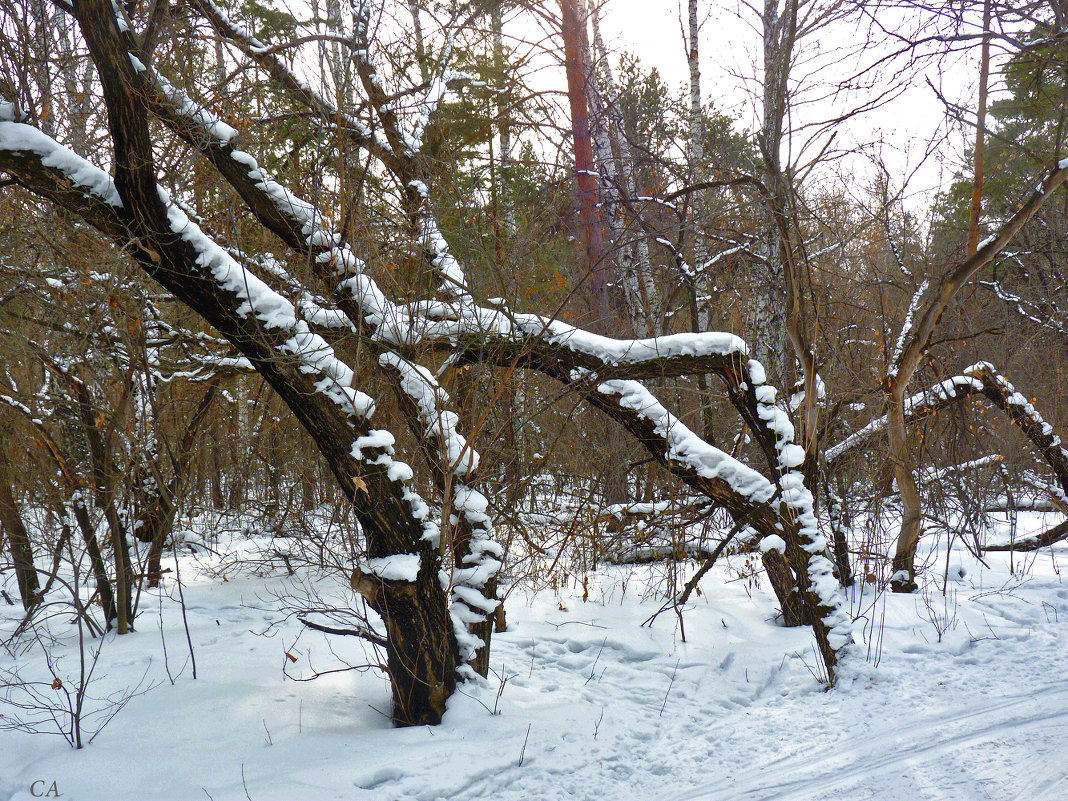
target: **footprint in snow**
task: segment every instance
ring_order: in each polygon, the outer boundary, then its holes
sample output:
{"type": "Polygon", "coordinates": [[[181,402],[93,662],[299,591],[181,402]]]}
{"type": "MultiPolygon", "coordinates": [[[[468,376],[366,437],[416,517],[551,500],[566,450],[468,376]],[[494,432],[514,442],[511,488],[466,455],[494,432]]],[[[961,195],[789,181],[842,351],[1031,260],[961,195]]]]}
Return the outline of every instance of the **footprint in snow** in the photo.
{"type": "Polygon", "coordinates": [[[404,772],[397,768],[381,768],[355,780],[354,785],[362,789],[374,789],[388,782],[395,781],[404,777],[404,772]]]}

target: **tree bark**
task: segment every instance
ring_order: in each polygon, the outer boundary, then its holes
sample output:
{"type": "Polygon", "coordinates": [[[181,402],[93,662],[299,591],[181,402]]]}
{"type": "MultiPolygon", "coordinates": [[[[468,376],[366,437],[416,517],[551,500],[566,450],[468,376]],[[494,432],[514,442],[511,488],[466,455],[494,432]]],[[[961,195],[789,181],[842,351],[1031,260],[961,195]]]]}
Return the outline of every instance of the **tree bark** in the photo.
{"type": "Polygon", "coordinates": [[[35,566],[32,546],[29,534],[23,522],[17,501],[14,496],[10,465],[4,448],[0,446],[0,522],[7,534],[8,545],[23,607],[27,612],[38,603],[39,581],[35,566]]]}
{"type": "Polygon", "coordinates": [[[891,382],[888,409],[888,453],[900,495],[902,507],[902,518],[892,568],[891,588],[896,592],[914,592],[917,588],[915,581],[915,555],[922,532],[922,511],[919,490],[914,478],[909,451],[904,414],[904,386],[902,382],[891,382]]]}
{"type": "Polygon", "coordinates": [[[390,460],[384,448],[367,447],[361,459],[354,455],[355,440],[372,432],[367,421],[351,411],[346,413],[334,398],[324,393],[313,369],[287,350],[292,330],[265,325],[257,316],[246,314],[247,300],[202,267],[202,256],[186,231],[181,235],[172,230],[169,210],[157,184],[148,120],[147,86],[126,55],[137,47],[129,32],[119,32],[113,5],[106,0],[75,0],[75,12],[91,54],[99,70],[114,148],[115,184],[123,204],[120,214],[134,246],[130,249],[144,271],[217,328],[245,356],[285,402],[322,452],[364,531],[368,560],[410,553],[418,556],[420,567],[414,582],[377,582],[371,606],[384,619],[391,643],[387,648],[387,665],[394,690],[394,718],[396,725],[417,725],[440,722],[446,697],[454,690],[457,646],[446,609],[445,593],[438,577],[440,566],[435,544],[422,536],[427,532],[414,514],[406,486],[389,475],[390,460]]]}
{"type": "Polygon", "coordinates": [[[920,367],[936,325],[949,305],[967,283],[999,254],[1058,189],[1068,181],[1068,162],[1061,162],[1049,172],[1015,213],[977,251],[946,272],[939,281],[931,297],[889,370],[887,381],[888,401],[888,433],[890,457],[902,496],[903,520],[893,563],[895,576],[899,579],[891,584],[898,591],[909,591],[915,588],[915,551],[921,532],[921,511],[906,440],[904,400],[906,387],[920,367]]]}
{"type": "Polygon", "coordinates": [[[173,478],[166,487],[162,486],[162,477],[157,469],[156,482],[156,492],[141,519],[142,524],[137,530],[138,538],[150,543],[147,559],[146,577],[150,588],[158,586],[161,576],[161,558],[165,540],[172,530],[178,499],[182,497],[189,474],[194,442],[211,409],[218,385],[218,378],[209,383],[194,412],[178,445],[178,453],[173,465],[173,478]]]}
{"type": "Polygon", "coordinates": [[[598,205],[599,201],[597,167],[594,157],[590,127],[587,81],[588,69],[584,55],[588,50],[585,14],[581,13],[581,0],[561,0],[562,30],[574,153],[576,186],[575,199],[580,221],[581,240],[584,246],[583,277],[587,282],[593,316],[592,323],[595,330],[605,331],[611,319],[610,307],[605,271],[603,234],[598,205]]]}
{"type": "Polygon", "coordinates": [[[987,109],[988,84],[990,60],[990,38],[991,0],[984,0],[983,15],[983,40],[981,48],[976,135],[974,150],[973,188],[970,207],[969,222],[968,255],[974,255],[977,251],[979,239],[979,220],[982,204],[984,176],[985,129],[987,109]]]}
{"type": "MultiPolygon", "coordinates": [[[[423,568],[415,582],[385,580],[357,568],[352,575],[352,586],[382,618],[387,630],[387,668],[392,690],[392,718],[400,726],[435,725],[441,721],[447,700],[456,688],[456,645],[445,600],[435,566],[423,568]]],[[[383,519],[378,524],[387,526],[390,521],[383,519]]]]}
{"type": "Polygon", "coordinates": [[[765,0],[761,17],[763,42],[763,114],[760,135],[760,146],[769,193],[760,222],[759,258],[752,272],[750,291],[754,357],[765,366],[771,382],[788,394],[792,385],[792,368],[791,349],[786,328],[785,269],[783,254],[785,250],[774,201],[781,207],[782,173],[780,162],[784,123],[788,105],[788,79],[792,62],[797,8],[797,0],[785,0],[785,6],[780,13],[779,0],[765,0]]]}
{"type": "Polygon", "coordinates": [[[798,583],[785,556],[775,549],[762,554],[762,563],[771,586],[779,602],[784,627],[795,627],[811,624],[810,616],[806,612],[804,602],[798,591],[798,583]]]}

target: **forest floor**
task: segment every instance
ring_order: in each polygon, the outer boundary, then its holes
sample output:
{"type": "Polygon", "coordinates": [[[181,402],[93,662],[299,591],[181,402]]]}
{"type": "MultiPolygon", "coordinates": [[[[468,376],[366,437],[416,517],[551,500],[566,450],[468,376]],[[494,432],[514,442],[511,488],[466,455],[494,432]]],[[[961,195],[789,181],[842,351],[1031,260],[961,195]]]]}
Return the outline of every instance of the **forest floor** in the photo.
{"type": "MultiPolygon", "coordinates": [[[[1066,544],[1020,556],[987,553],[984,567],[962,547],[933,552],[927,589],[912,595],[854,591],[856,653],[837,689],[823,690],[810,631],[776,625],[776,604],[765,585],[738,577],[741,557],[715,567],[679,619],[670,608],[649,627],[641,624],[661,606],[665,567],[606,567],[554,590],[514,586],[507,600],[508,630],[494,637],[491,678],[481,687],[466,685],[451,700],[442,726],[396,730],[388,724],[388,684],[376,669],[331,671],[310,682],[291,679],[376,661],[355,637],[324,636],[280,615],[276,595],[294,591],[286,570],[238,569],[231,558],[266,546],[255,537],[237,535],[209,552],[179,557],[189,643],[174,576],[142,595],[136,634],[106,637],[88,692],[87,711],[86,732],[115,710],[115,702],[136,691],[89,746],[75,751],[60,737],[0,729],[0,800],[44,797],[52,788],[68,801],[155,799],[392,801],[402,799],[613,799],[755,800],[856,799],[1037,801],[1068,798],[1068,584],[1060,573],[1068,558],[1066,544]]],[[[55,689],[38,644],[16,653],[0,651],[0,669],[42,682],[38,696],[56,707],[79,682],[78,630],[65,615],[51,619],[53,666],[64,687],[55,689]]],[[[19,621],[19,608],[0,604],[0,637],[7,638],[19,621]]],[[[1053,522],[1021,514],[1018,537],[1053,522]]],[[[335,578],[311,585],[326,596],[341,591],[335,578]]],[[[0,728],[18,711],[0,699],[0,728]]]]}

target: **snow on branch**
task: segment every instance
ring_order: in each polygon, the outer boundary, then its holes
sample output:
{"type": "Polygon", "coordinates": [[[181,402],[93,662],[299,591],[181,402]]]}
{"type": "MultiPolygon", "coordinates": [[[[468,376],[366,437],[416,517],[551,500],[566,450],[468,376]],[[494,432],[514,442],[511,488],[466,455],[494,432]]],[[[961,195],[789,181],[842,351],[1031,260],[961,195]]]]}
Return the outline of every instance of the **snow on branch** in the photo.
{"type": "MultiPolygon", "coordinates": [[[[953,401],[981,391],[982,385],[976,378],[966,375],[958,375],[944,380],[910,396],[904,400],[904,414],[907,422],[913,422],[931,415],[953,401]]],[[[828,464],[832,464],[848,454],[885,434],[889,417],[883,415],[869,423],[840,442],[826,449],[824,455],[828,464]]]]}
{"type": "MultiPolygon", "coordinates": [[[[432,461],[437,461],[439,474],[451,473],[452,498],[453,524],[462,525],[462,535],[455,538],[464,542],[466,552],[459,558],[462,566],[453,571],[450,612],[460,651],[461,663],[469,663],[486,643],[468,630],[470,624],[483,622],[499,606],[490,583],[502,567],[503,548],[493,540],[492,520],[487,513],[489,500],[469,482],[479,463],[479,454],[456,429],[459,416],[445,408],[449,399],[430,371],[391,352],[380,354],[379,364],[396,372],[400,389],[415,407],[415,415],[426,427],[421,443],[435,443],[432,461]]],[[[460,671],[467,676],[471,668],[464,664],[460,671]]]]}
{"type": "Polygon", "coordinates": [[[386,163],[392,159],[393,153],[391,145],[379,132],[375,132],[357,119],[337,108],[316,92],[277,57],[273,49],[259,40],[244,26],[231,20],[226,11],[209,0],[192,0],[194,5],[224,39],[230,42],[263,68],[296,100],[309,108],[323,120],[342,129],[353,144],[366,149],[386,163]]]}
{"type": "Polygon", "coordinates": [[[116,208],[122,208],[122,203],[112,178],[109,174],[86,161],[69,149],[59,144],[39,130],[27,124],[6,120],[0,120],[0,148],[10,153],[28,153],[38,157],[42,166],[52,168],[63,175],[73,187],[87,197],[91,197],[116,208]]]}
{"type": "MultiPolygon", "coordinates": [[[[427,187],[415,178],[403,184],[417,203],[422,245],[442,282],[448,302],[422,306],[420,314],[392,303],[338,236],[326,230],[315,210],[269,180],[251,157],[233,149],[232,137],[219,136],[212,120],[171,93],[171,107],[214,140],[213,147],[228,156],[223,174],[245,186],[243,194],[260,216],[272,214],[288,221],[291,242],[297,229],[302,239],[297,248],[312,255],[317,273],[343,277],[336,285],[335,299],[348,295],[358,306],[349,316],[365,325],[372,341],[402,349],[424,341],[452,342],[463,336],[519,343],[554,348],[556,376],[578,355],[596,370],[571,369],[570,381],[592,381],[602,395],[616,395],[614,411],[632,422],[643,437],[651,433],[667,444],[663,458],[746,511],[770,500],[777,491],[767,479],[697,438],[669,415],[641,385],[621,378],[598,382],[596,372],[626,365],[657,365],[701,357],[736,358],[748,353],[744,342],[728,334],[687,334],[636,340],[613,340],[534,315],[517,315],[476,305],[464,285],[463,270],[452,255],[431,213],[427,187]],[[244,181],[233,167],[235,162],[244,169],[244,181]]],[[[804,450],[792,443],[793,428],[774,404],[774,390],[757,380],[757,367],[751,366],[750,375],[758,400],[757,415],[773,435],[780,470],[779,489],[796,535],[788,537],[803,593],[812,593],[819,618],[817,637],[832,672],[839,652],[849,641],[849,620],[843,611],[822,537],[816,531],[811,498],[797,469],[804,460],[804,450]]],[[[431,375],[387,349],[380,364],[394,368],[402,376],[401,388],[415,406],[426,430],[437,427],[440,461],[452,466],[457,485],[452,502],[472,531],[472,550],[462,558],[470,565],[455,584],[453,595],[458,637],[463,625],[482,621],[497,603],[477,591],[498,568],[499,547],[490,540],[486,499],[463,482],[464,448],[455,429],[455,415],[440,411],[443,400],[428,380],[431,375]]],[[[395,112],[385,101],[386,95],[364,48],[356,54],[358,72],[382,123],[395,159],[389,166],[404,176],[411,147],[399,147],[404,138],[395,112]]],[[[364,15],[357,20],[357,35],[366,43],[367,21],[364,15]]],[[[270,321],[288,312],[284,309],[268,309],[270,321]]],[[[388,459],[392,443],[376,443],[388,459]]],[[[390,470],[390,478],[405,479],[404,470],[390,470]]]]}
{"type": "Polygon", "coordinates": [[[907,337],[912,328],[914,315],[922,299],[930,284],[929,280],[925,278],[913,294],[909,304],[907,312],[889,361],[888,375],[892,376],[896,375],[898,363],[903,351],[907,337]]]}
{"type": "Polygon", "coordinates": [[[834,565],[828,557],[828,544],[818,529],[813,497],[806,485],[802,470],[805,459],[805,449],[796,444],[794,428],[787,415],[776,402],[776,389],[766,382],[766,372],[759,362],[751,359],[748,363],[749,390],[756,403],[756,418],[761,421],[767,436],[774,444],[779,470],[778,484],[782,502],[786,509],[783,517],[793,530],[783,529],[786,554],[797,577],[798,589],[819,620],[814,626],[817,642],[831,682],[835,682],[837,666],[852,644],[852,622],[839,581],[834,575],[834,565]]]}
{"type": "Polygon", "coordinates": [[[375,408],[371,398],[353,386],[355,377],[351,368],[337,357],[331,346],[319,335],[313,332],[306,321],[298,317],[295,307],[256,276],[250,273],[211,240],[175,205],[161,187],[159,196],[166,206],[170,228],[198,252],[197,264],[209,271],[219,285],[243,301],[236,310],[239,316],[254,315],[267,329],[280,329],[290,335],[278,348],[281,353],[295,357],[301,372],[320,378],[312,385],[342,410],[350,421],[357,435],[351,449],[351,455],[355,460],[383,468],[389,480],[401,484],[401,497],[408,505],[412,518],[420,523],[423,530],[422,538],[435,548],[439,538],[438,526],[431,518],[427,504],[410,486],[413,472],[407,464],[393,459],[393,435],[387,431],[366,428],[375,408]]]}
{"type": "MultiPolygon", "coordinates": [[[[373,342],[398,345],[412,344],[416,328],[407,308],[393,304],[365,271],[365,267],[336,233],[327,228],[322,214],[269,177],[251,155],[235,149],[231,139],[215,136],[216,127],[210,113],[196,106],[159,76],[153,76],[168,104],[159,111],[187,137],[209,152],[222,173],[241,193],[257,216],[299,251],[310,255],[313,268],[329,287],[332,283],[336,300],[341,300],[342,310],[326,309],[306,298],[301,307],[313,312],[313,321],[341,327],[351,316],[353,328],[362,323],[373,342]],[[336,276],[352,273],[339,282],[336,276]]],[[[498,571],[503,550],[492,539],[492,525],[486,511],[488,500],[461,480],[477,466],[479,456],[456,430],[457,414],[443,409],[448,400],[429,371],[386,349],[380,355],[380,364],[396,371],[400,392],[411,400],[424,428],[420,442],[438,442],[437,462],[442,471],[454,474],[452,507],[463,518],[468,535],[468,549],[463,558],[466,566],[455,570],[452,614],[463,662],[468,662],[485,643],[467,632],[467,623],[480,622],[498,605],[495,599],[481,594],[482,589],[498,571]]],[[[392,454],[393,437],[384,431],[356,439],[352,456],[362,458],[362,448],[372,446],[379,449],[378,463],[392,454]]],[[[411,478],[410,468],[397,462],[388,471],[392,479],[406,481],[411,478]]],[[[431,525],[425,513],[425,504],[410,493],[426,527],[431,525]]],[[[451,259],[443,239],[437,233],[440,260],[451,259]]],[[[439,535],[436,526],[424,536],[437,545],[439,535]]],[[[383,578],[374,569],[359,565],[361,572],[383,578]]],[[[458,281],[464,280],[457,264],[458,281]]]]}
{"type": "MultiPolygon", "coordinates": [[[[374,410],[374,400],[353,386],[354,374],[351,368],[337,357],[330,345],[301,319],[292,303],[250,272],[210,238],[174,203],[163,187],[157,187],[160,201],[166,210],[168,227],[195,251],[197,265],[220,288],[234,297],[234,312],[238,318],[255,319],[266,333],[279,355],[296,363],[298,370],[312,378],[314,389],[339,408],[357,436],[373,436],[378,433],[392,439],[388,432],[376,432],[367,425],[374,410]]],[[[33,153],[39,170],[45,166],[99,199],[107,200],[113,188],[112,182],[102,180],[103,172],[38,131],[20,123],[4,122],[0,124],[0,165],[7,169],[9,154],[33,153]]],[[[401,497],[408,505],[413,519],[421,522],[424,538],[436,545],[438,530],[423,499],[407,485],[411,477],[411,469],[401,462],[394,462],[390,443],[375,442],[382,446],[366,454],[354,452],[353,457],[383,468],[390,479],[402,483],[401,497]]],[[[289,208],[299,210],[302,206],[290,203],[289,208]]]]}
{"type": "MultiPolygon", "coordinates": [[[[801,469],[805,458],[804,449],[794,443],[794,429],[785,412],[777,406],[775,389],[767,383],[763,366],[751,359],[742,374],[728,376],[736,391],[731,399],[744,398],[746,417],[763,441],[768,442],[774,455],[777,474],[774,482],[701,439],[670,413],[638,381],[612,380],[596,383],[596,391],[586,395],[588,401],[630,429],[648,450],[685,482],[726,507],[738,519],[750,518],[750,525],[762,534],[768,548],[785,550],[806,606],[810,609],[819,650],[833,680],[836,668],[852,642],[852,623],[822,535],[818,531],[812,495],[806,487],[801,469]],[[777,496],[780,500],[779,513],[757,514],[762,506],[768,506],[777,496]]],[[[581,383],[581,371],[575,370],[571,380],[581,383]]]]}
{"type": "Polygon", "coordinates": [[[990,236],[978,245],[976,252],[956,265],[940,278],[932,299],[911,329],[898,358],[893,361],[890,374],[895,383],[901,380],[909,381],[918,369],[938,321],[950,302],[967,282],[999,255],[1037,212],[1068,180],[1068,158],[1047,173],[1021,206],[990,236]]]}
{"type": "MultiPolygon", "coordinates": [[[[683,334],[644,340],[613,340],[535,315],[510,315],[505,310],[480,308],[469,296],[463,269],[452,254],[429,209],[429,191],[423,181],[409,181],[408,188],[419,200],[421,242],[442,281],[442,291],[454,301],[438,308],[438,315],[450,318],[435,321],[390,302],[338,234],[326,230],[322,214],[266,176],[250,155],[234,149],[230,140],[215,140],[215,150],[242,166],[246,174],[244,182],[270,199],[279,214],[290,218],[305,239],[305,247],[320,264],[328,261],[339,275],[349,275],[338,286],[349,293],[361,307],[362,321],[370,327],[371,338],[385,345],[402,348],[433,340],[449,342],[460,336],[518,339],[542,338],[550,343],[565,345],[569,350],[591,356],[606,365],[633,364],[678,358],[745,353],[745,344],[734,335],[717,333],[683,334]]],[[[172,110],[190,122],[198,123],[209,137],[215,129],[215,120],[160,78],[161,89],[170,99],[172,110]]],[[[382,92],[381,83],[365,55],[361,55],[366,82],[376,92],[382,92]]],[[[258,201],[239,179],[236,186],[256,212],[258,201]]],[[[226,167],[226,160],[215,159],[228,179],[242,177],[226,167]]],[[[243,35],[245,42],[253,41],[248,33],[234,29],[234,35],[243,35]]]]}
{"type": "Polygon", "coordinates": [[[723,481],[738,495],[754,504],[768,502],[776,493],[774,485],[761,474],[706,442],[675,417],[639,382],[630,380],[610,380],[597,385],[597,391],[605,395],[617,396],[620,407],[634,411],[640,417],[652,423],[653,429],[664,441],[666,448],[664,456],[667,461],[681,463],[703,478],[723,481]]]}
{"type": "MultiPolygon", "coordinates": [[[[961,374],[944,380],[904,400],[905,422],[912,423],[930,416],[951,403],[975,395],[981,395],[1004,412],[1032,443],[1054,471],[1063,493],[1068,493],[1068,450],[1051,425],[1043,419],[1028,399],[1022,394],[988,362],[980,362],[964,369],[961,374]]],[[[883,415],[824,452],[829,465],[884,434],[887,426],[887,416],[883,415]]]]}
{"type": "Polygon", "coordinates": [[[981,362],[966,369],[965,374],[981,382],[983,395],[1004,412],[1032,443],[1053,470],[1063,493],[1068,493],[1068,450],[1051,425],[1044,420],[1027,398],[1016,390],[1014,386],[987,362],[981,362]]]}
{"type": "Polygon", "coordinates": [[[1058,309],[1043,310],[1035,304],[1004,289],[998,281],[976,281],[977,285],[991,290],[1001,300],[1011,305],[1020,316],[1037,325],[1055,331],[1060,334],[1068,336],[1068,321],[1059,318],[1058,309]]]}

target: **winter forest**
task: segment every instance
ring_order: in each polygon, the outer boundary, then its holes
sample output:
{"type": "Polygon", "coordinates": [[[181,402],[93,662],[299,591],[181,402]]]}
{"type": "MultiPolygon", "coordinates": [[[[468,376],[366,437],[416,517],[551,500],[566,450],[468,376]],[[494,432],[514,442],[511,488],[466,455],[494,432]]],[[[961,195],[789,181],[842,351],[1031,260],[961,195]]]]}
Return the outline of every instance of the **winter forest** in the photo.
{"type": "Polygon", "coordinates": [[[683,799],[1068,799],[1068,586],[1061,574],[1068,542],[1068,112],[1068,1],[867,0],[0,0],[0,799],[683,799]]]}

